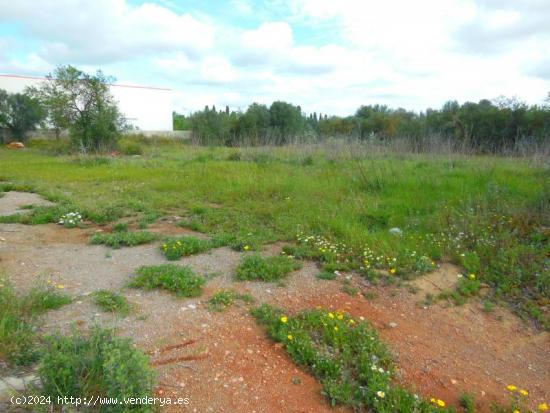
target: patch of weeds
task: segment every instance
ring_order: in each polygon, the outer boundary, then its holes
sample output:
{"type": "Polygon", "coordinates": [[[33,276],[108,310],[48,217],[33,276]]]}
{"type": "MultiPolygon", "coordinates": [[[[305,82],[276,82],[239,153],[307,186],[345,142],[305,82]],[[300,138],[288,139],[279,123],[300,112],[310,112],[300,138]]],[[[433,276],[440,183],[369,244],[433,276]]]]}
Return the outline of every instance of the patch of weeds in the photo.
{"type": "Polygon", "coordinates": [[[313,248],[310,245],[300,244],[298,245],[285,245],[281,251],[287,255],[292,256],[298,259],[320,260],[322,254],[321,252],[313,248]]]}
{"type": "Polygon", "coordinates": [[[254,254],[243,257],[236,271],[236,279],[241,281],[248,280],[275,281],[279,280],[289,274],[289,273],[302,267],[302,263],[287,256],[280,256],[264,257],[259,254],[254,254]]]}
{"type": "Polygon", "coordinates": [[[117,231],[119,232],[107,233],[97,233],[92,236],[90,242],[95,245],[103,244],[116,249],[127,245],[128,247],[140,245],[152,242],[158,239],[159,235],[146,231],[137,231],[133,232],[127,231],[117,231]]]}
{"type": "Polygon", "coordinates": [[[264,326],[269,336],[276,341],[284,344],[286,350],[294,361],[310,370],[323,386],[323,393],[333,406],[339,404],[346,405],[357,411],[365,410],[383,413],[438,412],[451,412],[445,406],[445,402],[434,398],[431,402],[424,400],[393,383],[395,371],[391,355],[387,348],[379,339],[376,331],[368,322],[356,320],[348,314],[318,310],[303,312],[292,317],[287,315],[285,311],[265,304],[251,311],[258,323],[264,326]]]}
{"type": "Polygon", "coordinates": [[[359,289],[355,287],[352,286],[350,281],[346,279],[343,283],[342,291],[347,294],[351,296],[355,296],[359,293],[359,289]]]}
{"type": "Polygon", "coordinates": [[[333,272],[329,271],[323,270],[317,274],[317,278],[323,280],[335,280],[337,277],[336,273],[332,271],[333,272]]]}
{"type": "Polygon", "coordinates": [[[192,236],[184,236],[177,238],[173,238],[166,241],[161,247],[162,252],[168,260],[177,260],[184,256],[192,255],[204,252],[214,247],[216,244],[209,240],[205,240],[192,236]]]}
{"type": "Polygon", "coordinates": [[[239,234],[217,233],[212,238],[213,243],[218,247],[224,246],[228,246],[236,251],[245,251],[258,250],[262,244],[262,240],[258,237],[251,234],[239,234]]]}
{"type": "Polygon", "coordinates": [[[232,152],[227,156],[227,160],[230,161],[241,161],[242,157],[241,153],[237,151],[236,152],[232,152]]]}
{"type": "Polygon", "coordinates": [[[130,139],[120,139],[118,142],[118,148],[121,153],[125,155],[143,155],[144,151],[141,145],[137,142],[130,139]]]}
{"type": "Polygon", "coordinates": [[[458,282],[454,291],[444,291],[439,294],[438,298],[443,299],[451,300],[457,305],[463,305],[466,303],[467,299],[478,295],[481,287],[481,283],[479,282],[474,274],[471,274],[467,277],[461,277],[458,282]]]}
{"type": "Polygon", "coordinates": [[[149,289],[161,288],[175,293],[179,297],[194,297],[202,295],[202,286],[207,281],[202,277],[198,276],[190,266],[179,266],[170,264],[155,266],[142,266],[137,271],[137,276],[129,282],[129,287],[149,289]]]}
{"type": "Polygon", "coordinates": [[[484,300],[483,302],[483,306],[482,310],[487,313],[490,313],[495,311],[495,304],[489,300],[484,300]]]}
{"type": "MultiPolygon", "coordinates": [[[[53,335],[45,338],[45,345],[38,372],[43,387],[42,391],[45,396],[49,396],[55,401],[60,397],[70,397],[76,395],[87,395],[87,397],[96,397],[117,398],[121,400],[128,398],[144,398],[152,396],[155,380],[154,370],[150,367],[148,357],[139,350],[135,348],[131,340],[114,337],[114,332],[95,327],[89,336],[84,336],[80,333],[74,332],[71,336],[53,335]]],[[[121,405],[102,406],[101,411],[116,412],[125,412],[129,411],[127,406],[121,405]]],[[[131,411],[148,412],[153,412],[152,406],[144,404],[132,405],[131,411]]]]}
{"type": "Polygon", "coordinates": [[[126,316],[130,313],[131,307],[127,299],[122,295],[112,291],[106,290],[97,290],[92,295],[93,302],[98,306],[104,311],[118,314],[122,316],[126,316]]]}
{"type": "Polygon", "coordinates": [[[254,301],[254,298],[249,294],[240,294],[234,291],[230,290],[220,290],[214,294],[208,303],[209,309],[212,311],[220,312],[223,311],[232,305],[236,300],[240,300],[246,303],[250,303],[254,301]]]}
{"type": "Polygon", "coordinates": [[[78,165],[82,167],[88,168],[101,166],[108,165],[112,163],[112,159],[110,158],[99,156],[83,156],[76,158],[73,162],[78,165]]]}
{"type": "Polygon", "coordinates": [[[472,395],[468,393],[462,393],[459,399],[460,406],[464,408],[464,412],[467,413],[474,413],[476,412],[475,401],[475,397],[472,395]]]}
{"type": "Polygon", "coordinates": [[[52,286],[45,287],[41,286],[35,288],[23,296],[18,296],[7,279],[0,278],[0,320],[0,358],[17,365],[27,365],[37,360],[38,356],[36,345],[36,330],[35,317],[49,310],[58,308],[71,302],[70,298],[60,293],[52,286]]]}
{"type": "Polygon", "coordinates": [[[363,297],[368,300],[373,300],[377,298],[378,298],[378,294],[376,292],[370,291],[366,291],[362,293],[363,297]]]}
{"type": "Polygon", "coordinates": [[[128,230],[128,224],[126,223],[116,223],[113,227],[113,231],[116,232],[127,232],[128,230]]]}

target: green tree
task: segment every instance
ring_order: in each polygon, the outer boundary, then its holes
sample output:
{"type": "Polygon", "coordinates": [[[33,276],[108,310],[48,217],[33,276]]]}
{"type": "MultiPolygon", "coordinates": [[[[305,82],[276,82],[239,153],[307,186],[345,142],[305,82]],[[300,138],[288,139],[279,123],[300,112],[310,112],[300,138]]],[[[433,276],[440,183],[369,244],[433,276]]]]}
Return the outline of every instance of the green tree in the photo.
{"type": "Polygon", "coordinates": [[[109,84],[115,80],[99,71],[94,75],[88,74],[72,66],[59,66],[53,74],[49,74],[46,81],[39,87],[30,89],[30,93],[38,98],[47,110],[49,120],[56,130],[68,127],[74,146],[84,151],[99,151],[111,149],[116,145],[116,139],[125,126],[125,121],[119,110],[109,90],[109,84]]]}
{"type": "Polygon", "coordinates": [[[270,115],[270,121],[275,140],[274,144],[284,144],[288,143],[293,139],[298,137],[298,135],[304,131],[305,121],[303,117],[299,106],[295,106],[289,103],[281,101],[274,101],[269,109],[270,115]]]}
{"type": "Polygon", "coordinates": [[[20,140],[24,140],[27,132],[34,129],[45,117],[44,111],[37,100],[26,94],[17,93],[10,94],[3,90],[0,90],[0,128],[5,128],[9,130],[14,138],[20,140]]]}

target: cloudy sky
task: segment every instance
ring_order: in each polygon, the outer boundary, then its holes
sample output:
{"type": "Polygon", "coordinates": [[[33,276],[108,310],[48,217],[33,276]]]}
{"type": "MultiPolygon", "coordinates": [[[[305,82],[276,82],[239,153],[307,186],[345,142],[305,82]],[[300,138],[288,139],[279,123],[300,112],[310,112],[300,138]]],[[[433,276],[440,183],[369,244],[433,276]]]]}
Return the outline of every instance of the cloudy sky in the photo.
{"type": "Polygon", "coordinates": [[[550,89],[550,0],[267,0],[144,0],[0,0],[0,74],[46,75],[58,64],[71,64],[88,71],[102,70],[121,82],[173,88],[175,110],[186,113],[210,103],[244,110],[252,101],[269,104],[274,100],[285,100],[301,105],[304,111],[344,115],[353,113],[360,104],[380,103],[417,110],[440,106],[448,99],[467,100],[491,99],[501,95],[516,96],[530,103],[542,103],[550,89]]]}

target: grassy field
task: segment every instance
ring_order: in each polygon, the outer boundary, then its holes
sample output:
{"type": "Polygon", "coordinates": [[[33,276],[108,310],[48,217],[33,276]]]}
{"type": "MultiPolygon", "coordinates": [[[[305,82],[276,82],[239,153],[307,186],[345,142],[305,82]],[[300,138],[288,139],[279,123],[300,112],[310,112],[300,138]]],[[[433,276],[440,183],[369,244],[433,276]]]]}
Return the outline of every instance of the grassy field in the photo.
{"type": "Polygon", "coordinates": [[[3,217],[4,222],[21,221],[31,223],[56,222],[63,213],[80,212],[83,218],[100,224],[132,219],[143,229],[161,215],[181,216],[181,225],[210,234],[237,249],[257,249],[260,245],[278,240],[295,240],[298,246],[288,253],[321,260],[325,270],[354,269],[375,280],[382,269],[390,276],[406,278],[432,270],[438,261],[447,260],[462,265],[467,276],[461,286],[465,296],[476,290],[476,282],[493,286],[489,300],[506,301],[519,314],[549,329],[550,281],[548,236],[550,193],[550,172],[547,166],[523,160],[484,156],[395,154],[370,151],[368,147],[331,145],[311,147],[251,148],[200,148],[169,141],[139,142],[143,156],[89,157],[50,154],[43,147],[52,145],[39,142],[24,151],[0,150],[0,190],[31,189],[61,203],[55,208],[37,208],[27,217],[3,217]]]}

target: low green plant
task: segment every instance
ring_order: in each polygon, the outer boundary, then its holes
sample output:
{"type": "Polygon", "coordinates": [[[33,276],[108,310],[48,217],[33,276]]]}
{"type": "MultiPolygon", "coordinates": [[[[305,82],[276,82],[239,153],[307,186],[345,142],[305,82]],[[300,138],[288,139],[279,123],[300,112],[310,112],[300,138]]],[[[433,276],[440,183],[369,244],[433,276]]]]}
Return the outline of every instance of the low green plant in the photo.
{"type": "Polygon", "coordinates": [[[92,295],[93,302],[103,310],[103,311],[108,312],[115,313],[122,316],[126,316],[130,313],[131,307],[127,299],[122,295],[112,291],[106,290],[97,290],[92,295]]]}
{"type": "Polygon", "coordinates": [[[332,271],[333,272],[329,271],[323,270],[317,274],[317,278],[323,280],[333,280],[337,278],[336,272],[332,271]]]}
{"type": "Polygon", "coordinates": [[[254,301],[254,298],[249,294],[241,294],[231,290],[220,290],[214,294],[208,302],[209,310],[218,312],[223,311],[232,305],[233,305],[236,300],[240,300],[246,303],[250,303],[254,301]]]}
{"type": "Polygon", "coordinates": [[[10,282],[6,279],[0,278],[0,320],[0,358],[17,365],[25,365],[34,362],[39,357],[36,345],[36,316],[49,310],[56,309],[71,302],[70,297],[59,292],[52,286],[37,286],[21,297],[16,294],[10,282]]]}
{"type": "MultiPolygon", "coordinates": [[[[45,338],[45,344],[38,372],[42,385],[42,391],[44,395],[49,396],[57,403],[58,397],[69,397],[77,395],[84,395],[91,399],[96,397],[115,398],[122,402],[125,398],[144,398],[152,396],[155,380],[155,374],[149,363],[148,357],[136,348],[129,339],[123,339],[115,337],[112,331],[95,327],[89,336],[84,336],[80,333],[74,332],[71,336],[54,335],[45,338]]],[[[153,406],[149,404],[137,404],[130,407],[124,404],[100,405],[99,411],[115,413],[132,411],[139,412],[153,412],[153,406]]]]}
{"type": "Polygon", "coordinates": [[[137,271],[137,276],[132,279],[129,283],[130,287],[149,289],[161,288],[173,292],[180,297],[191,297],[200,296],[202,292],[202,286],[207,281],[202,277],[196,275],[192,268],[188,266],[179,266],[171,264],[166,264],[155,266],[142,266],[137,271]]]}
{"type": "Polygon", "coordinates": [[[302,263],[301,262],[287,256],[280,256],[264,257],[259,254],[252,254],[242,258],[241,262],[236,271],[236,279],[241,281],[248,280],[275,281],[279,280],[289,274],[289,273],[302,267],[302,263]]]}
{"type": "Polygon", "coordinates": [[[117,231],[110,233],[97,233],[92,236],[90,242],[95,245],[100,244],[106,245],[115,248],[119,248],[123,246],[127,246],[129,247],[149,243],[158,239],[159,235],[146,231],[117,231]]]}
{"type": "Polygon", "coordinates": [[[168,239],[161,247],[162,252],[168,260],[177,260],[184,256],[196,254],[206,251],[214,247],[213,241],[201,239],[193,236],[183,236],[183,237],[168,239]]]}
{"type": "Polygon", "coordinates": [[[395,371],[391,355],[387,348],[379,339],[375,330],[368,322],[356,320],[348,314],[323,310],[307,311],[291,316],[283,310],[265,304],[251,311],[258,323],[264,326],[269,336],[276,341],[284,344],[286,350],[294,361],[310,370],[323,384],[323,393],[333,405],[340,404],[348,406],[357,411],[370,411],[383,413],[438,412],[450,412],[443,400],[433,398],[429,402],[393,383],[395,371]]]}
{"type": "Polygon", "coordinates": [[[143,155],[144,151],[142,146],[137,142],[130,139],[120,139],[118,142],[118,148],[121,153],[125,155],[143,155]]]}

